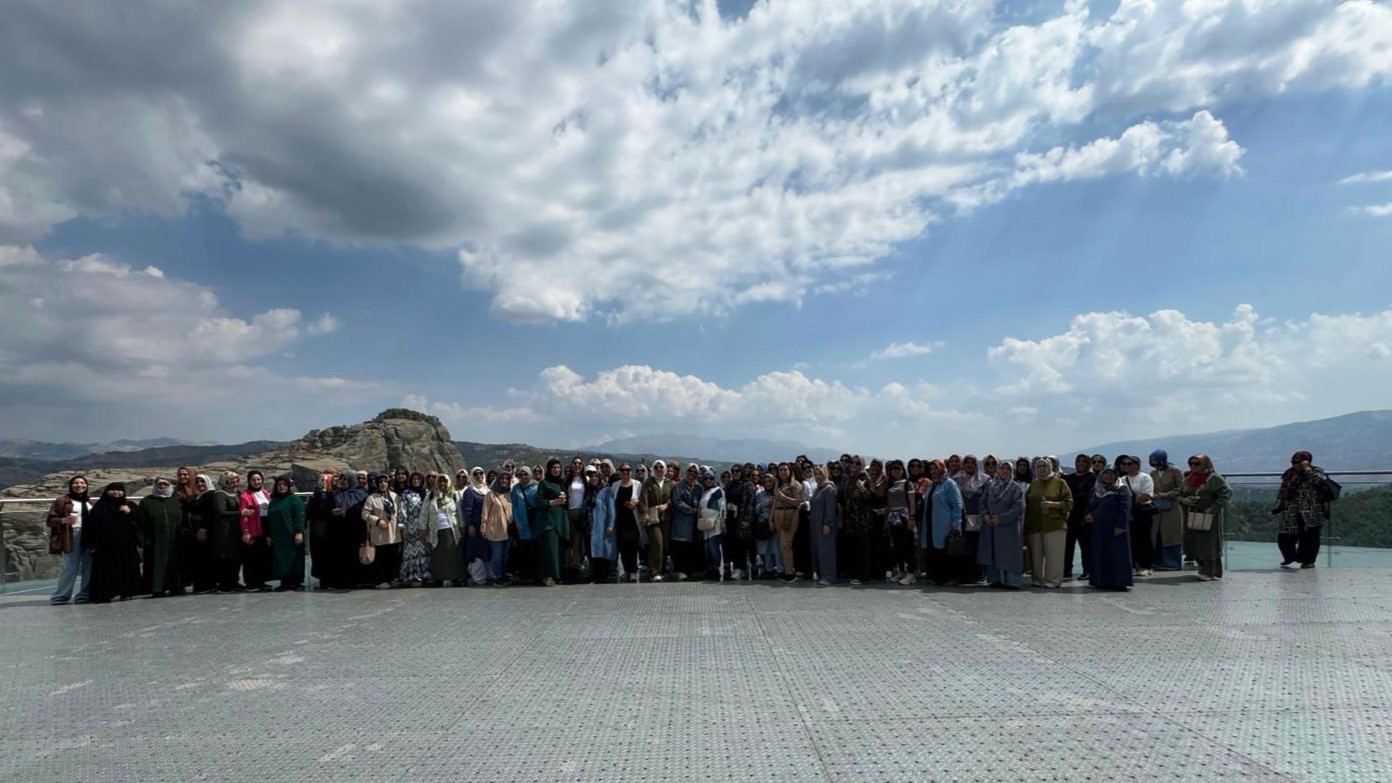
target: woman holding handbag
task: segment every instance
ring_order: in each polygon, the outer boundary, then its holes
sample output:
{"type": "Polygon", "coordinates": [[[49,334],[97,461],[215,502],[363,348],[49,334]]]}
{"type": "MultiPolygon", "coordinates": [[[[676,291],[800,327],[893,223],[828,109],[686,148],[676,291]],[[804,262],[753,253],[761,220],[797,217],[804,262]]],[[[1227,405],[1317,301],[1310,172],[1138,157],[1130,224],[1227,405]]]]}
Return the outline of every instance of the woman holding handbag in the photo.
{"type": "Polygon", "coordinates": [[[1198,565],[1198,580],[1211,581],[1222,578],[1223,533],[1226,508],[1232,497],[1232,491],[1224,477],[1217,473],[1212,461],[1207,455],[1197,454],[1189,459],[1185,482],[1178,501],[1186,510],[1186,542],[1198,565]]]}

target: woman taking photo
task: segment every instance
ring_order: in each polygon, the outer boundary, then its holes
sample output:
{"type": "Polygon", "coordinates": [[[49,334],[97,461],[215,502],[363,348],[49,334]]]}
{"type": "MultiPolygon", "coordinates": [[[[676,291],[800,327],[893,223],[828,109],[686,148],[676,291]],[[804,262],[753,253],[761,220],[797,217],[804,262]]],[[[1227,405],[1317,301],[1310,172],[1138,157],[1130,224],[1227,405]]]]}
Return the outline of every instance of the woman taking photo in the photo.
{"type": "Polygon", "coordinates": [[[1313,455],[1307,451],[1298,451],[1291,457],[1291,465],[1282,476],[1277,505],[1272,513],[1280,519],[1278,545],[1283,557],[1282,568],[1298,563],[1301,569],[1314,569],[1319,551],[1321,531],[1330,518],[1330,504],[1337,496],[1333,483],[1321,468],[1313,465],[1313,455]]]}

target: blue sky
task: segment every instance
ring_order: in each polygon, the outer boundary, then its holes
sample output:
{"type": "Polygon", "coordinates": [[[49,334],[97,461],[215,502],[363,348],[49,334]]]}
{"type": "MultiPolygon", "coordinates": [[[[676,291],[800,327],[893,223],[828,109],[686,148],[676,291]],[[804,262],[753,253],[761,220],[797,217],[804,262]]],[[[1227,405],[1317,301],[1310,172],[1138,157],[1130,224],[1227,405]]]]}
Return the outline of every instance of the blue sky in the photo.
{"type": "Polygon", "coordinates": [[[83,440],[164,435],[225,441],[289,437],[405,403],[441,415],[457,438],[571,447],[644,431],[776,438],[881,453],[926,449],[1039,452],[1126,438],[1286,422],[1384,406],[1392,369],[1392,270],[1392,142],[1392,9],[1370,2],[1159,4],[927,4],[866,0],[820,15],[801,2],[694,4],[591,3],[551,16],[440,4],[257,3],[155,17],[172,51],[132,54],[131,32],[95,4],[61,15],[24,2],[0,42],[0,68],[21,76],[0,87],[0,282],[7,345],[0,347],[0,426],[12,437],[83,440]],[[487,42],[469,57],[450,47],[449,30],[487,42]],[[104,48],[77,58],[69,40],[104,48]]]}

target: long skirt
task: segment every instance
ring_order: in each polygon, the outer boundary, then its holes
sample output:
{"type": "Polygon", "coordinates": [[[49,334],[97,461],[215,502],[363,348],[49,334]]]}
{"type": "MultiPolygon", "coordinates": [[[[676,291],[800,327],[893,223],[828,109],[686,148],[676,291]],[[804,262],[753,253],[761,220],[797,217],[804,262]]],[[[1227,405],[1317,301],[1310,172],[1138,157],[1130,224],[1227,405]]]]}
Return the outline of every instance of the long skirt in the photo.
{"type": "Polygon", "coordinates": [[[364,579],[365,583],[374,585],[389,584],[396,579],[399,574],[401,565],[401,543],[376,546],[374,562],[364,569],[364,579]]]}
{"type": "Polygon", "coordinates": [[[432,580],[432,567],[431,548],[428,542],[420,540],[417,535],[410,534],[401,545],[401,565],[398,578],[405,583],[415,581],[426,582],[432,580]]]}
{"type": "Polygon", "coordinates": [[[437,531],[437,542],[431,553],[430,571],[434,579],[440,581],[456,581],[462,579],[462,562],[460,552],[452,530],[445,529],[437,531]]]}

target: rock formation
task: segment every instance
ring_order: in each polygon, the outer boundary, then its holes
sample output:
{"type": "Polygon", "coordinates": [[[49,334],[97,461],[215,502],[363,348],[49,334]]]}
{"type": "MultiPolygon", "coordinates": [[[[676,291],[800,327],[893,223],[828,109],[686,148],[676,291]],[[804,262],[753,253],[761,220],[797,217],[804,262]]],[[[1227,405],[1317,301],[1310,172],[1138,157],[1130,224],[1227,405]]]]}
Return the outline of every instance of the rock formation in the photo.
{"type": "MultiPolygon", "coordinates": [[[[465,464],[447,429],[437,419],[410,411],[390,410],[370,422],[315,430],[286,446],[239,459],[194,466],[194,472],[211,474],[216,480],[223,472],[234,471],[243,475],[252,469],[261,470],[269,479],[286,473],[294,477],[298,491],[313,491],[323,470],[359,469],[373,471],[397,466],[424,472],[432,470],[454,473],[465,464]]],[[[31,484],[10,487],[0,493],[3,498],[31,498],[42,502],[0,505],[4,547],[4,578],[8,581],[52,578],[56,573],[60,558],[48,554],[45,515],[49,501],[65,491],[71,472],[50,474],[31,484]]],[[[157,475],[173,477],[178,466],[161,465],[144,468],[97,468],[83,470],[95,496],[110,482],[125,482],[129,494],[143,494],[157,475]]]]}

